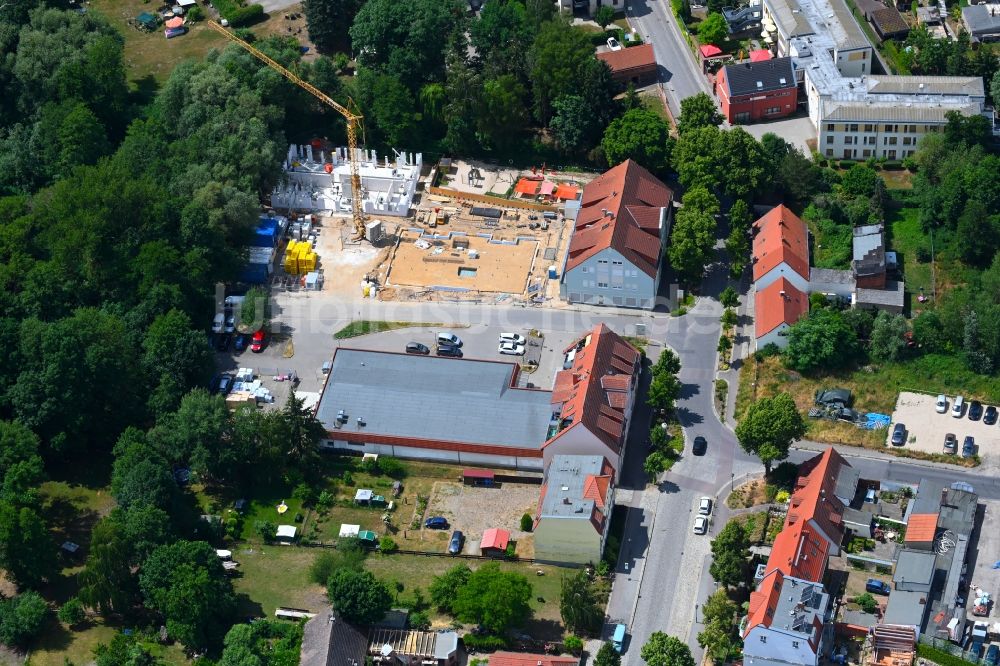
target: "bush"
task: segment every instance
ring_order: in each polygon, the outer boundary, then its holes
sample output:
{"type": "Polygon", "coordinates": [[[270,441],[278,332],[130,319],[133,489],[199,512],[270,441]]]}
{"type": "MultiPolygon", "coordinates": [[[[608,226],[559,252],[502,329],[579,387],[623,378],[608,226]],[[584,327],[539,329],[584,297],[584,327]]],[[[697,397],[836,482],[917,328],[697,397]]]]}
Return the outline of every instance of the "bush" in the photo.
{"type": "Polygon", "coordinates": [[[839,163],[839,167],[842,169],[848,169],[853,166],[857,164],[857,162],[853,160],[841,160],[839,163]]]}
{"type": "Polygon", "coordinates": [[[761,361],[767,358],[781,355],[781,348],[772,342],[758,349],[754,355],[757,360],[761,361]]]}
{"type": "Polygon", "coordinates": [[[574,635],[567,635],[563,642],[563,646],[565,650],[573,654],[579,654],[583,647],[583,643],[582,639],[574,635]]]}
{"type": "Polygon", "coordinates": [[[316,508],[324,512],[330,509],[334,505],[335,499],[333,495],[327,491],[320,492],[315,502],[316,508]]]}
{"type": "Polygon", "coordinates": [[[264,520],[266,521],[257,521],[255,524],[255,530],[260,537],[267,543],[272,543],[276,537],[277,527],[273,522],[264,520]]]}
{"type": "Polygon", "coordinates": [[[0,643],[10,646],[20,647],[28,643],[40,633],[49,610],[47,604],[41,596],[33,591],[28,591],[12,598],[0,600],[0,643]]]}
{"type": "Polygon", "coordinates": [[[941,666],[969,666],[971,662],[964,660],[957,656],[924,643],[918,643],[916,647],[918,656],[933,662],[941,666]]]}
{"type": "Polygon", "coordinates": [[[516,547],[514,543],[509,543],[505,551],[505,558],[511,560],[515,559],[516,557],[515,551],[516,547]]]}
{"type": "Polygon", "coordinates": [[[412,630],[425,631],[430,629],[431,623],[429,616],[425,611],[418,611],[409,613],[409,624],[412,630]]]}
{"type": "Polygon", "coordinates": [[[722,305],[727,308],[736,307],[739,303],[739,298],[735,289],[731,286],[727,286],[720,294],[719,298],[722,305]]]}
{"type": "Polygon", "coordinates": [[[317,494],[313,487],[306,483],[299,483],[294,489],[292,493],[292,498],[301,500],[303,506],[310,507],[316,504],[317,494]]]}
{"type": "Polygon", "coordinates": [[[395,479],[401,479],[405,477],[407,473],[405,465],[398,459],[390,457],[380,457],[379,462],[378,460],[380,470],[384,474],[395,479]]]}
{"type": "Polygon", "coordinates": [[[727,307],[722,314],[721,318],[721,322],[725,328],[731,327],[736,324],[738,320],[738,316],[735,310],[730,307],[727,307]]]}
{"type": "Polygon", "coordinates": [[[596,575],[600,577],[605,577],[610,573],[611,565],[605,559],[601,559],[598,563],[595,568],[596,575]]]}
{"type": "Polygon", "coordinates": [[[477,635],[469,633],[465,635],[462,639],[467,649],[473,649],[483,651],[494,651],[507,647],[506,640],[500,636],[484,635],[477,635]]]}
{"type": "Polygon", "coordinates": [[[384,554],[388,554],[394,552],[398,549],[398,545],[391,537],[387,536],[383,536],[379,542],[379,550],[384,554]]]}
{"type": "Polygon", "coordinates": [[[865,592],[855,598],[855,602],[859,605],[864,612],[869,613],[874,613],[878,606],[878,603],[870,593],[865,592]]]}
{"type": "Polygon", "coordinates": [[[770,484],[765,484],[765,494],[767,502],[771,503],[775,502],[779,489],[776,485],[770,484]]]}
{"type": "Polygon", "coordinates": [[[85,610],[83,604],[75,597],[70,597],[60,608],[57,615],[60,621],[71,627],[78,625],[83,622],[86,616],[85,610]]]}
{"type": "Polygon", "coordinates": [[[186,17],[193,22],[197,22],[203,20],[205,16],[204,11],[202,8],[196,5],[190,8],[186,13],[186,17]]]}
{"type": "Polygon", "coordinates": [[[899,170],[903,168],[903,162],[895,160],[889,160],[882,163],[882,168],[886,170],[899,170]]]}
{"type": "Polygon", "coordinates": [[[532,516],[528,513],[524,513],[520,519],[520,530],[524,532],[531,532],[533,525],[533,520],[532,516]]]}
{"type": "Polygon", "coordinates": [[[221,15],[229,21],[230,25],[234,27],[250,25],[260,20],[264,14],[263,6],[258,4],[253,4],[243,7],[239,7],[231,0],[216,0],[216,6],[219,10],[221,15]]]}
{"type": "Polygon", "coordinates": [[[785,504],[789,502],[790,496],[789,491],[785,490],[780,490],[776,495],[774,501],[778,503],[785,504]]]}

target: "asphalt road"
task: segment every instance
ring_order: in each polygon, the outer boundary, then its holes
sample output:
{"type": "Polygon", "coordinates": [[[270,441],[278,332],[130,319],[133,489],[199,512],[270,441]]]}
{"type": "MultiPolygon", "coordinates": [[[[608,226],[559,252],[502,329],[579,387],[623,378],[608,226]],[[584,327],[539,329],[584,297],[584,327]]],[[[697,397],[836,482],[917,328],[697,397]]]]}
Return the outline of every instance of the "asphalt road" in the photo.
{"type": "Polygon", "coordinates": [[[680,112],[680,100],[704,92],[711,96],[712,92],[707,80],[698,67],[691,51],[681,33],[670,7],[670,0],[627,0],[627,16],[631,24],[642,36],[646,43],[651,43],[660,69],[660,80],[664,86],[671,112],[676,119],[680,112]]]}

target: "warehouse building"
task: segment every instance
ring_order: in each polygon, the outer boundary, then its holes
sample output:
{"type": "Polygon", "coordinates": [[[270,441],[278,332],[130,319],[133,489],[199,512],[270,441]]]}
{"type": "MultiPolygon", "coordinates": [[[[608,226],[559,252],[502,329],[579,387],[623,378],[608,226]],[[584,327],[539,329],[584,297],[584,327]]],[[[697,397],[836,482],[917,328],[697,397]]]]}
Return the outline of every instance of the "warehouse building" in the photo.
{"type": "Polygon", "coordinates": [[[320,398],[317,417],[328,431],[325,449],[464,464],[534,470],[542,470],[542,446],[553,423],[552,391],[517,387],[520,369],[516,363],[450,358],[339,348],[334,353],[325,389],[320,398]]]}

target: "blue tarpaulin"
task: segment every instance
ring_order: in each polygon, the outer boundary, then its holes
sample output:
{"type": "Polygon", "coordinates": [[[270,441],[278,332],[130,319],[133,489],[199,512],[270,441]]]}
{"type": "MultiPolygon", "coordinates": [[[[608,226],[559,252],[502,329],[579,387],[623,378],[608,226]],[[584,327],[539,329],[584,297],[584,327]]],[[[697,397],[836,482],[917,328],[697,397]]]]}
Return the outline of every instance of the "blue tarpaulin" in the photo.
{"type": "Polygon", "coordinates": [[[862,427],[866,429],[873,430],[887,428],[892,420],[890,415],[875,413],[868,413],[865,415],[866,421],[862,427]]]}

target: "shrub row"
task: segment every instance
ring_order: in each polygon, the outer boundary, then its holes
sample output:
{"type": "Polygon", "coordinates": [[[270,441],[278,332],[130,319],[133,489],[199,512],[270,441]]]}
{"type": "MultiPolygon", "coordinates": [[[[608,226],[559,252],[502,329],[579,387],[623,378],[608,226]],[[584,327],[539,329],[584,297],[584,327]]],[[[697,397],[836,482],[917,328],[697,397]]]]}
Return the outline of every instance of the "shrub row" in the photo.
{"type": "Polygon", "coordinates": [[[262,18],[264,14],[263,6],[258,4],[253,4],[241,7],[237,0],[215,0],[215,5],[222,17],[226,19],[232,27],[251,24],[262,18]]]}
{"type": "Polygon", "coordinates": [[[957,656],[923,643],[918,643],[917,648],[917,655],[934,662],[940,666],[969,666],[972,662],[963,659],[957,656]]]}

